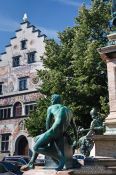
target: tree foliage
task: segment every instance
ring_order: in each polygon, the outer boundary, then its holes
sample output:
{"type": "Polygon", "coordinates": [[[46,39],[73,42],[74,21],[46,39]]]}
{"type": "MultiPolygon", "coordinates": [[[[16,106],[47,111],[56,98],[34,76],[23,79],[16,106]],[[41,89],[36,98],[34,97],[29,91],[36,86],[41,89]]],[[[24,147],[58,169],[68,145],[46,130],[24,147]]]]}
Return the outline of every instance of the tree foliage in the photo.
{"type": "MultiPolygon", "coordinates": [[[[107,88],[107,78],[106,65],[101,59],[97,49],[98,48],[106,45],[107,41],[107,25],[110,18],[110,5],[102,2],[101,0],[94,0],[90,9],[88,9],[83,5],[80,9],[78,15],[75,20],[75,26],[71,28],[67,28],[62,32],[58,34],[60,40],[60,44],[53,40],[46,40],[45,56],[42,58],[45,70],[38,70],[38,76],[43,82],[41,86],[38,90],[43,94],[49,99],[52,93],[57,93],[61,94],[65,105],[69,106],[73,111],[76,120],[78,125],[82,125],[84,127],[88,127],[91,119],[89,113],[89,112],[94,105],[103,113],[107,113],[108,111],[104,106],[108,93],[107,88]]],[[[36,135],[42,129],[44,128],[44,122],[46,114],[46,109],[48,105],[48,100],[46,103],[46,98],[44,98],[39,102],[38,107],[36,112],[31,114],[27,121],[27,128],[31,135],[36,135]],[[42,123],[40,127],[41,121],[42,123]]]]}

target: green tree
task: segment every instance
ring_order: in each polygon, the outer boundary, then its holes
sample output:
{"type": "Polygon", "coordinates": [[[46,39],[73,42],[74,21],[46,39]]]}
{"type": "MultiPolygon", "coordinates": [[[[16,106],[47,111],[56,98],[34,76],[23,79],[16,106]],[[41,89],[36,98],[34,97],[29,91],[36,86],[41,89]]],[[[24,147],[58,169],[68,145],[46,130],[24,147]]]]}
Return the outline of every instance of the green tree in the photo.
{"type": "MultiPolygon", "coordinates": [[[[101,113],[101,105],[103,104],[99,103],[104,101],[100,101],[101,97],[105,99],[108,93],[107,90],[107,78],[106,65],[101,59],[99,54],[96,48],[103,47],[107,42],[108,22],[110,18],[110,6],[109,4],[105,4],[99,0],[94,0],[94,1],[90,10],[87,9],[83,6],[80,10],[79,16],[76,19],[77,28],[75,29],[76,34],[74,39],[74,43],[72,48],[73,50],[73,59],[74,72],[77,89],[77,93],[79,92],[78,98],[82,100],[78,100],[78,113],[81,123],[85,123],[86,119],[88,122],[90,119],[89,112],[92,107],[97,106],[101,113]]],[[[103,113],[107,111],[102,111],[103,113]]],[[[87,121],[86,124],[88,125],[87,121]]]]}
{"type": "MultiPolygon", "coordinates": [[[[64,31],[58,34],[59,35],[60,43],[55,42],[54,40],[46,40],[45,56],[42,58],[45,70],[38,70],[38,76],[43,82],[41,86],[38,90],[43,94],[49,99],[52,93],[58,93],[62,95],[64,103],[72,109],[76,120],[77,121],[77,125],[81,125],[85,127],[88,127],[91,119],[89,113],[92,107],[95,106],[101,110],[102,105],[102,112],[105,112],[102,103],[108,94],[107,89],[107,78],[106,67],[105,63],[101,60],[100,56],[97,51],[97,48],[104,46],[107,42],[107,25],[110,18],[110,8],[109,4],[104,3],[100,0],[94,0],[90,9],[88,9],[84,6],[82,6],[76,19],[76,24],[74,27],[65,29],[64,31]]],[[[38,106],[39,114],[37,114],[37,111],[28,118],[26,122],[26,126],[31,135],[32,133],[32,129],[35,136],[44,127],[44,123],[48,101],[46,103],[46,98],[42,98],[42,105],[41,103],[41,99],[38,106]],[[34,122],[35,122],[38,129],[34,130],[34,122]],[[42,123],[41,128],[39,124],[42,119],[42,123]],[[38,120],[38,125],[36,124],[38,120]]]]}

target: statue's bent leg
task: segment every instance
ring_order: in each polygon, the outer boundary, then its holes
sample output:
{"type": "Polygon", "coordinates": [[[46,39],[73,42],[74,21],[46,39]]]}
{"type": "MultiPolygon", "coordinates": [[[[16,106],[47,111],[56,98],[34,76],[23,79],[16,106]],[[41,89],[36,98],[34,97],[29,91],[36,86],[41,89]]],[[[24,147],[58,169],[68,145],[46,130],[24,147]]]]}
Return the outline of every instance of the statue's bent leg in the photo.
{"type": "MultiPolygon", "coordinates": [[[[34,167],[34,163],[37,157],[39,152],[38,153],[38,149],[44,147],[45,143],[47,143],[46,139],[43,139],[45,138],[43,137],[48,138],[43,135],[47,135],[44,133],[40,135],[36,137],[35,137],[34,141],[35,139],[35,144],[33,149],[33,153],[31,159],[27,165],[22,167],[21,170],[26,171],[30,169],[33,169],[34,167]]],[[[47,144],[46,145],[47,147],[47,144]]]]}
{"type": "MultiPolygon", "coordinates": [[[[30,168],[31,169],[35,168],[34,167],[34,163],[38,155],[38,153],[33,150],[33,154],[29,163],[28,164],[28,165],[30,168]]],[[[40,135],[39,135],[34,138],[34,142],[38,142],[36,141],[42,136],[40,135]]]]}
{"type": "Polygon", "coordinates": [[[61,140],[62,140],[59,145],[59,140],[58,143],[54,144],[55,145],[54,148],[50,146],[48,146],[48,143],[53,142],[53,141],[55,137],[55,132],[53,132],[50,130],[48,130],[37,138],[35,144],[33,148],[33,153],[32,157],[30,161],[26,167],[27,168],[26,170],[34,168],[34,163],[38,155],[38,153],[41,153],[47,155],[51,157],[57,161],[59,161],[59,165],[57,169],[55,170],[59,171],[57,170],[62,170],[64,166],[65,159],[64,158],[64,144],[62,138],[61,140]],[[63,144],[61,144],[62,142],[63,144]]]}
{"type": "MultiPolygon", "coordinates": [[[[54,147],[52,150],[50,146],[49,148],[49,152],[52,151],[49,155],[48,154],[48,146],[46,150],[44,146],[44,154],[45,154],[51,157],[54,159],[59,161],[59,166],[55,169],[58,171],[63,169],[65,163],[64,150],[64,137],[62,137],[64,136],[60,137],[60,139],[56,139],[54,142],[54,147]],[[56,156],[55,152],[55,150],[58,154],[56,156]]],[[[53,133],[49,132],[47,132],[43,134],[37,141],[34,146],[34,151],[41,153],[43,152],[41,152],[42,150],[42,144],[43,146],[45,145],[49,143],[50,143],[50,142],[53,138],[54,134],[53,136],[53,133]]]]}
{"type": "Polygon", "coordinates": [[[28,163],[26,168],[29,169],[33,169],[34,167],[34,163],[39,153],[43,153],[43,155],[45,151],[47,155],[48,150],[47,152],[47,146],[49,142],[50,144],[50,142],[53,138],[53,132],[52,134],[49,130],[44,133],[40,135],[35,138],[35,144],[33,148],[33,154],[29,163],[28,163]]]}
{"type": "Polygon", "coordinates": [[[33,151],[33,154],[30,161],[27,166],[30,168],[28,169],[33,169],[34,167],[34,163],[39,153],[43,154],[52,158],[54,161],[58,163],[60,159],[59,155],[55,146],[55,143],[54,145],[50,146],[52,145],[41,148],[39,148],[35,151],[33,151]]]}
{"type": "Polygon", "coordinates": [[[53,139],[53,135],[48,131],[50,130],[47,131],[39,136],[39,138],[37,139],[33,148],[34,151],[38,152],[38,149],[44,147],[48,145],[48,142],[49,144],[52,139],[53,139]]]}
{"type": "Polygon", "coordinates": [[[63,169],[65,163],[64,148],[64,139],[63,135],[62,137],[59,138],[61,139],[55,139],[54,143],[52,140],[54,139],[54,133],[48,131],[46,132],[40,136],[40,137],[36,142],[33,149],[34,149],[35,153],[35,156],[31,158],[33,159],[30,160],[34,161],[36,156],[36,153],[41,153],[49,156],[59,162],[59,166],[55,169],[58,171],[63,169]],[[47,146],[51,141],[55,144],[51,144],[51,146],[47,146]]]}
{"type": "Polygon", "coordinates": [[[34,140],[35,140],[35,144],[33,148],[33,154],[30,161],[27,166],[31,169],[34,168],[34,163],[39,153],[41,153],[39,150],[40,148],[45,147],[44,144],[45,146],[45,142],[47,147],[47,143],[49,143],[49,138],[47,138],[46,133],[44,133],[38,136],[36,136],[34,140]]]}

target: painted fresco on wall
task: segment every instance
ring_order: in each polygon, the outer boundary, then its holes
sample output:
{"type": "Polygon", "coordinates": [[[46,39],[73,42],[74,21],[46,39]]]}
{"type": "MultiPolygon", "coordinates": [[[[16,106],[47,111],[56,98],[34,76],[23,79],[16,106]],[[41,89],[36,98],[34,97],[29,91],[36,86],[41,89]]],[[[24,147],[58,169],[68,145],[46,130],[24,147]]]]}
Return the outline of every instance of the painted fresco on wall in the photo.
{"type": "Polygon", "coordinates": [[[3,84],[3,90],[4,94],[8,93],[8,85],[3,84]]]}
{"type": "Polygon", "coordinates": [[[12,81],[10,81],[9,84],[9,89],[8,87],[9,91],[9,92],[13,92],[14,90],[14,86],[12,81]]]}
{"type": "Polygon", "coordinates": [[[19,125],[17,124],[13,132],[12,131],[12,136],[14,140],[20,131],[19,125]]]}
{"type": "Polygon", "coordinates": [[[18,76],[16,77],[21,77],[22,75],[25,76],[29,75],[30,71],[31,67],[30,69],[31,66],[30,65],[28,66],[21,66],[17,67],[13,70],[13,74],[16,74],[18,76]]]}
{"type": "Polygon", "coordinates": [[[0,67],[0,77],[2,77],[8,74],[8,67],[6,66],[2,66],[4,67],[0,67]]]}
{"type": "Polygon", "coordinates": [[[7,98],[7,97],[3,99],[0,99],[0,104],[1,106],[12,105],[18,101],[22,102],[26,102],[35,101],[41,97],[43,96],[39,93],[32,93],[30,94],[23,95],[12,97],[7,98]]]}
{"type": "Polygon", "coordinates": [[[34,94],[29,94],[24,96],[24,102],[35,101],[43,96],[39,93],[32,93],[34,94]]]}
{"type": "Polygon", "coordinates": [[[25,133],[27,133],[27,129],[25,127],[25,122],[26,121],[22,120],[20,121],[16,124],[15,128],[12,133],[12,136],[14,140],[20,132],[21,131],[25,131],[25,133]]]}
{"type": "Polygon", "coordinates": [[[5,125],[0,129],[0,134],[7,133],[11,133],[11,129],[9,128],[5,125]]]}

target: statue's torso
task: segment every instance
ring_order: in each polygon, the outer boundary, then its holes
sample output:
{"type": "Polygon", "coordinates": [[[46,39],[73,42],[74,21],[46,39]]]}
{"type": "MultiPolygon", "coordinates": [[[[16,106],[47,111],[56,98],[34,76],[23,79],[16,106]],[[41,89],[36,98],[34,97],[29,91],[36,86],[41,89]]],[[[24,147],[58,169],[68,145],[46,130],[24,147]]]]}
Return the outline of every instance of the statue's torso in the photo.
{"type": "Polygon", "coordinates": [[[51,128],[56,130],[57,128],[59,131],[59,128],[61,132],[65,132],[67,128],[70,124],[70,122],[72,118],[72,113],[67,107],[60,104],[57,104],[50,106],[49,109],[52,116],[54,120],[54,122],[51,128]]]}

